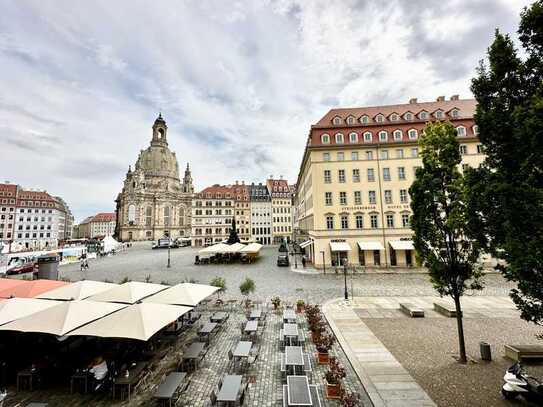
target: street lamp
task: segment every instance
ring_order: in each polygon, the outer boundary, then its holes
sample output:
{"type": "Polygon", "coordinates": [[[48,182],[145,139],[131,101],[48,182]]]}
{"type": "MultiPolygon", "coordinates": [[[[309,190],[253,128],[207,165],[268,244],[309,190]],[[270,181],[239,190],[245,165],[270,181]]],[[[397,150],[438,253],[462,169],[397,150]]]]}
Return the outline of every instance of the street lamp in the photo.
{"type": "Polygon", "coordinates": [[[295,269],[297,269],[297,256],[296,249],[294,241],[292,245],[293,249],[293,252],[295,264],[295,269]]]}
{"type": "Polygon", "coordinates": [[[167,268],[170,268],[171,266],[170,255],[171,241],[169,241],[168,246],[168,253],[167,268]]]}
{"type": "Polygon", "coordinates": [[[323,262],[323,268],[324,274],[326,273],[325,262],[325,252],[323,251],[321,251],[323,262]]]}
{"type": "Polygon", "coordinates": [[[348,296],[347,281],[347,259],[345,258],[343,259],[344,273],[344,294],[345,300],[348,300],[348,296]]]}

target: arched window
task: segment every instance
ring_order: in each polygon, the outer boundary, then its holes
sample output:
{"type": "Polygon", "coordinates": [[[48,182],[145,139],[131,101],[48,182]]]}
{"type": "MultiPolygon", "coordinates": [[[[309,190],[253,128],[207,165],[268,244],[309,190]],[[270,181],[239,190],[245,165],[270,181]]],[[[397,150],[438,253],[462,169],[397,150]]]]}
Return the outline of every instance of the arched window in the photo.
{"type": "Polygon", "coordinates": [[[338,116],[337,116],[333,118],[333,124],[336,125],[340,125],[342,123],[342,119],[338,116]]]}
{"type": "Polygon", "coordinates": [[[372,142],[372,133],[370,132],[365,132],[364,135],[364,142],[369,143],[367,142],[372,142]]]}
{"type": "Polygon", "coordinates": [[[460,126],[456,128],[457,134],[459,136],[466,136],[466,128],[462,126],[460,126]]]}
{"type": "Polygon", "coordinates": [[[171,207],[167,206],[165,207],[164,208],[164,226],[169,226],[170,224],[170,208],[171,207]]]}
{"type": "Polygon", "coordinates": [[[441,110],[437,110],[434,114],[435,118],[438,119],[443,119],[444,115],[443,111],[441,110]]]}
{"type": "Polygon", "coordinates": [[[396,141],[401,141],[403,136],[402,131],[398,129],[399,130],[395,130],[393,134],[395,142],[396,141]]]}
{"type": "Polygon", "coordinates": [[[387,141],[388,135],[387,131],[380,131],[379,134],[379,140],[383,142],[383,141],[387,141]]]}
{"type": "Polygon", "coordinates": [[[184,226],[185,222],[185,209],[182,205],[179,209],[179,224],[180,226],[184,226]]]}
{"type": "Polygon", "coordinates": [[[369,117],[366,115],[362,115],[364,116],[361,116],[359,120],[360,120],[360,123],[365,124],[369,123],[369,117]]]}
{"type": "Polygon", "coordinates": [[[128,221],[131,223],[135,223],[136,217],[136,207],[134,204],[130,204],[128,207],[128,221]]]}
{"type": "Polygon", "coordinates": [[[324,144],[329,144],[330,142],[330,138],[328,134],[325,134],[321,135],[321,143],[324,144]]]}
{"type": "Polygon", "coordinates": [[[349,139],[350,143],[357,143],[358,141],[358,134],[354,132],[349,134],[349,139]]]}
{"type": "Polygon", "coordinates": [[[395,113],[394,113],[390,115],[390,120],[393,121],[398,121],[399,118],[397,114],[395,113]]]}
{"type": "Polygon", "coordinates": [[[354,124],[355,122],[355,118],[351,116],[350,115],[347,119],[347,124],[354,124]]]}
{"type": "Polygon", "coordinates": [[[404,114],[404,119],[408,121],[414,120],[413,119],[413,114],[409,112],[408,112],[404,114]]]}
{"type": "Polygon", "coordinates": [[[378,123],[384,122],[384,116],[382,114],[378,114],[375,118],[375,121],[378,123]]]}
{"type": "Polygon", "coordinates": [[[476,136],[480,135],[479,134],[478,126],[476,125],[475,124],[472,128],[473,134],[476,136]]]}
{"type": "Polygon", "coordinates": [[[425,111],[423,111],[419,113],[419,118],[420,120],[424,120],[428,119],[428,113],[425,111]]]}
{"type": "Polygon", "coordinates": [[[408,132],[409,139],[412,140],[416,140],[418,136],[418,133],[416,129],[410,129],[408,132]]]}
{"type": "Polygon", "coordinates": [[[335,140],[336,144],[343,144],[344,142],[344,135],[341,133],[337,133],[335,136],[335,140]]]}
{"type": "Polygon", "coordinates": [[[459,116],[459,111],[458,109],[455,109],[451,110],[450,114],[452,118],[458,118],[459,116]]]}
{"type": "Polygon", "coordinates": [[[150,206],[146,208],[146,226],[152,226],[152,206],[151,208],[150,206]]]}

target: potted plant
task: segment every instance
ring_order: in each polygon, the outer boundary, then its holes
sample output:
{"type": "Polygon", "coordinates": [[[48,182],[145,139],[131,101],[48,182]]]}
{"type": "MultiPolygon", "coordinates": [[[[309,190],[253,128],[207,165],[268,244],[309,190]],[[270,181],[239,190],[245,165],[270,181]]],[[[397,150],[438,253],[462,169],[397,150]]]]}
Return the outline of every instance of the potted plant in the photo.
{"type": "Polygon", "coordinates": [[[301,299],[299,300],[298,300],[296,304],[297,304],[297,311],[298,313],[302,313],[304,310],[305,305],[305,301],[301,299]]]}
{"type": "Polygon", "coordinates": [[[344,367],[339,363],[335,357],[331,357],[329,364],[329,370],[325,373],[326,385],[326,392],[327,398],[334,399],[340,399],[342,396],[342,380],[346,375],[344,367]]]}
{"type": "Polygon", "coordinates": [[[281,299],[277,296],[276,296],[271,299],[271,303],[273,304],[274,308],[274,310],[277,310],[279,307],[281,303],[281,299]]]}
{"type": "Polygon", "coordinates": [[[317,350],[318,362],[320,364],[328,364],[330,360],[329,352],[335,342],[335,337],[331,334],[329,332],[323,331],[315,338],[315,345],[317,350]]]}
{"type": "Polygon", "coordinates": [[[247,277],[240,285],[239,287],[241,294],[245,296],[246,297],[245,304],[248,309],[250,305],[250,302],[249,295],[254,292],[256,288],[255,283],[253,280],[247,277]]]}
{"type": "Polygon", "coordinates": [[[343,391],[340,399],[342,407],[357,407],[361,405],[360,400],[360,396],[358,393],[352,392],[348,393],[344,391],[343,391]]]}

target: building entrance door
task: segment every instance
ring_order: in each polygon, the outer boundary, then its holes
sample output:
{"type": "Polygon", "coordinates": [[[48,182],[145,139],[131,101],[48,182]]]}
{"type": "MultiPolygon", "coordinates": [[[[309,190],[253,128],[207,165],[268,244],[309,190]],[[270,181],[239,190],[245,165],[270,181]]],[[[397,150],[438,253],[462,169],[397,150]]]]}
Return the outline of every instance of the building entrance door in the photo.
{"type": "Polygon", "coordinates": [[[373,253],[374,265],[376,266],[380,266],[381,263],[380,258],[380,251],[378,250],[374,250],[373,253]]]}
{"type": "Polygon", "coordinates": [[[361,250],[359,250],[359,262],[361,266],[365,266],[366,265],[365,256],[365,251],[361,250]]]}
{"type": "Polygon", "coordinates": [[[396,266],[397,264],[396,252],[392,247],[390,250],[390,262],[391,266],[396,266]]]}
{"type": "Polygon", "coordinates": [[[410,250],[406,250],[405,254],[406,256],[406,263],[408,267],[412,266],[412,251],[410,250]]]}

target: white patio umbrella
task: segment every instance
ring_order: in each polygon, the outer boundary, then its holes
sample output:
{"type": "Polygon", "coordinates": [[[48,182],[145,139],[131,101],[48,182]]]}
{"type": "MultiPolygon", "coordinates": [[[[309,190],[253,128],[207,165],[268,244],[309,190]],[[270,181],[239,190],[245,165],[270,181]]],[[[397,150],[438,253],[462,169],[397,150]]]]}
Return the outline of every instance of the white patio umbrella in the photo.
{"type": "Polygon", "coordinates": [[[240,250],[241,253],[245,253],[252,254],[259,253],[262,247],[262,245],[258,243],[250,243],[245,247],[240,250]]]}
{"type": "Polygon", "coordinates": [[[0,330],[7,330],[23,332],[32,332],[45,333],[62,336],[72,330],[126,307],[126,304],[108,303],[109,302],[79,301],[69,301],[55,302],[56,305],[11,322],[4,325],[0,326],[0,330]]]}
{"type": "Polygon", "coordinates": [[[213,245],[200,250],[198,254],[205,254],[222,253],[229,248],[229,245],[223,243],[219,243],[214,245],[213,245]]]}
{"type": "Polygon", "coordinates": [[[163,328],[176,320],[182,315],[191,310],[189,307],[161,304],[147,303],[137,303],[83,326],[68,333],[67,336],[73,336],[77,335],[86,336],[94,336],[108,338],[124,338],[141,340],[146,341],[163,328]]]}
{"type": "Polygon", "coordinates": [[[19,319],[54,306],[59,304],[59,301],[54,301],[31,298],[12,298],[4,301],[0,302],[0,325],[19,319]]]}
{"type": "Polygon", "coordinates": [[[84,280],[51,290],[39,295],[35,298],[45,299],[66,300],[81,300],[108,290],[118,286],[117,284],[94,281],[84,280]]]}
{"type": "Polygon", "coordinates": [[[108,290],[90,297],[87,299],[94,301],[111,302],[115,302],[132,304],[146,297],[168,288],[170,286],[157,284],[138,282],[128,282],[114,287],[108,290]]]}
{"type": "Polygon", "coordinates": [[[182,305],[194,307],[195,306],[204,299],[216,292],[220,288],[215,286],[189,283],[181,283],[151,296],[143,300],[144,303],[152,303],[167,304],[182,305]]]}
{"type": "Polygon", "coordinates": [[[241,251],[242,249],[246,247],[244,244],[240,243],[235,243],[231,245],[228,245],[228,247],[225,251],[225,253],[237,253],[241,251]]]}

